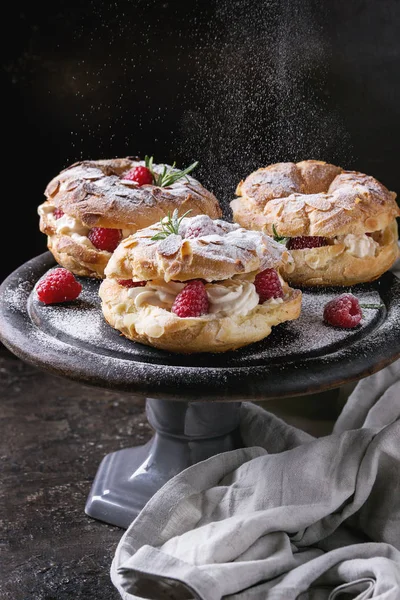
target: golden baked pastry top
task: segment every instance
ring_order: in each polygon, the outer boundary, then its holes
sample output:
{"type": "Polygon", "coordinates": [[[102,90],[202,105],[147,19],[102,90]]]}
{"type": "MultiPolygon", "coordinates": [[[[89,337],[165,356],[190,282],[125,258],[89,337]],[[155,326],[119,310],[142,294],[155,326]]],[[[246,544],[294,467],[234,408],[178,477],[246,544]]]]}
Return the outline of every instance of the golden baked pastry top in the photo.
{"type": "MultiPolygon", "coordinates": [[[[222,213],[217,198],[195,179],[189,175],[176,181],[166,188],[148,184],[140,186],[134,182],[123,178],[124,174],[136,166],[144,166],[146,162],[128,157],[106,160],[82,161],[74,164],[65,169],[49,182],[45,190],[46,200],[89,227],[99,227],[125,229],[138,229],[148,226],[168,212],[178,208],[182,213],[189,209],[195,214],[208,214],[212,217],[219,217],[222,213]]],[[[153,165],[153,170],[157,173],[161,173],[165,165],[153,165]]]]}
{"type": "Polygon", "coordinates": [[[297,163],[278,163],[256,170],[237,186],[236,193],[239,197],[231,202],[234,219],[243,226],[263,230],[273,236],[273,225],[280,235],[289,237],[304,236],[319,236],[332,237],[348,233],[359,234],[385,229],[400,213],[395,194],[373,177],[356,171],[346,171],[339,167],[321,161],[307,160],[297,163]]]}
{"type": "Polygon", "coordinates": [[[193,217],[186,217],[181,220],[178,234],[172,234],[162,239],[152,239],[162,232],[162,226],[160,222],[136,232],[121,242],[113,254],[105,270],[106,277],[125,279],[133,279],[137,281],[158,279],[184,281],[199,278],[208,281],[213,281],[227,279],[235,275],[248,273],[269,268],[279,269],[284,266],[289,272],[292,261],[290,253],[281,245],[262,232],[246,230],[238,225],[218,219],[213,220],[207,214],[193,217]]]}

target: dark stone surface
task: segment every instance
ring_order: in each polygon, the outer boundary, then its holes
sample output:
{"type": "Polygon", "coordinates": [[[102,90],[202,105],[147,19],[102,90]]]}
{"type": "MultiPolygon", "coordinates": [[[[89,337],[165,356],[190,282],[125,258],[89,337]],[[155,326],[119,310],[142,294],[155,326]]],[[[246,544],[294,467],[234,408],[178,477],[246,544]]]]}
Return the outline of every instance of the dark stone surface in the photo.
{"type": "Polygon", "coordinates": [[[109,570],[114,552],[123,530],[91,519],[84,512],[84,506],[100,461],[105,454],[121,448],[142,444],[150,438],[152,433],[144,415],[144,399],[85,386],[46,373],[19,360],[0,345],[0,369],[1,393],[0,416],[1,428],[0,435],[1,477],[0,507],[1,517],[0,600],[64,600],[68,599],[101,600],[115,600],[120,597],[110,581],[109,570]]]}
{"type": "MultiPolygon", "coordinates": [[[[0,600],[121,600],[111,582],[109,571],[114,552],[124,530],[92,519],[84,513],[86,500],[102,457],[109,452],[145,443],[153,435],[144,413],[144,399],[91,387],[49,374],[20,360],[0,344],[0,445],[1,467],[0,502],[0,600]]],[[[339,389],[322,394],[271,401],[262,404],[292,424],[318,436],[329,433],[342,404],[338,397],[339,389]]]]}
{"type": "Polygon", "coordinates": [[[48,251],[22,265],[0,285],[0,340],[19,358],[59,376],[104,388],[164,399],[186,401],[229,401],[249,399],[258,401],[323,392],[357,380],[381,369],[400,357],[400,281],[389,271],[375,282],[349,288],[303,289],[302,312],[299,319],[274,327],[271,335],[257,343],[251,344],[234,352],[186,354],[168,353],[142,344],[132,343],[106,324],[101,316],[95,282],[81,281],[83,286],[82,299],[61,307],[41,306],[35,294],[35,283],[55,264],[52,255],[48,251]],[[324,304],[340,291],[352,291],[364,303],[377,302],[381,308],[364,317],[358,328],[343,331],[325,324],[322,317],[324,304]]]}

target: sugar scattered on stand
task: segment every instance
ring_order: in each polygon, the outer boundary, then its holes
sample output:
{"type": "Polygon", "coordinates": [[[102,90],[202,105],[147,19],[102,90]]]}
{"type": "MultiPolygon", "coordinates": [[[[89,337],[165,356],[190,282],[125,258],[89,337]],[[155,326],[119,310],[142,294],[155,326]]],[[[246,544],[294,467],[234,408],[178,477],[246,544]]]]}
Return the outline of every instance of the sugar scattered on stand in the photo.
{"type": "MultiPolygon", "coordinates": [[[[305,291],[303,295],[302,312],[299,319],[274,327],[271,336],[259,344],[250,345],[235,352],[226,354],[226,366],[232,366],[236,363],[241,366],[250,366],[266,359],[285,357],[289,360],[291,356],[306,352],[314,352],[324,354],[324,350],[336,344],[342,348],[344,340],[347,346],[350,340],[363,329],[369,326],[377,314],[377,309],[365,310],[361,327],[354,330],[345,330],[329,326],[323,323],[323,306],[340,293],[336,291],[314,293],[305,291]]],[[[100,302],[95,284],[84,290],[77,304],[39,307],[53,335],[65,339],[79,340],[89,347],[94,346],[99,354],[99,360],[103,360],[104,351],[139,357],[146,347],[126,339],[108,325],[105,321],[100,308],[100,302]]],[[[379,295],[376,291],[363,290],[355,292],[361,304],[375,304],[381,302],[379,295]]],[[[171,361],[166,356],[166,365],[171,361]]],[[[192,363],[196,364],[195,356],[192,363]]]]}

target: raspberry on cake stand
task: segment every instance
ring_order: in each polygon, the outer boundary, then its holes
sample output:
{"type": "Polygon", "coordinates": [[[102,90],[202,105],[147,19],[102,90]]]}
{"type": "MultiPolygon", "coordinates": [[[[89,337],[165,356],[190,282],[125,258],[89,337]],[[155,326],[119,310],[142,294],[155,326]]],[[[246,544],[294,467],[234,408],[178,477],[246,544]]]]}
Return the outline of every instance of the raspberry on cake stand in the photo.
{"type": "Polygon", "coordinates": [[[71,303],[47,305],[38,300],[35,285],[44,274],[55,266],[52,254],[46,252],[29,261],[10,274],[0,287],[0,341],[22,360],[60,376],[76,380],[82,383],[146,397],[146,415],[156,434],[145,446],[120,450],[104,456],[94,479],[85,508],[87,515],[104,522],[126,528],[156,491],[169,479],[185,468],[218,453],[241,447],[239,427],[241,402],[303,395],[332,389],[350,381],[356,381],[381,369],[400,357],[400,281],[388,272],[375,282],[348,288],[303,290],[303,306],[300,318],[274,327],[269,338],[233,352],[218,354],[179,355],[162,351],[127,340],[105,322],[100,307],[98,293],[99,281],[81,277],[82,293],[71,303]],[[337,328],[324,322],[323,309],[328,302],[343,292],[351,292],[366,306],[361,323],[354,329],[337,328]]]}

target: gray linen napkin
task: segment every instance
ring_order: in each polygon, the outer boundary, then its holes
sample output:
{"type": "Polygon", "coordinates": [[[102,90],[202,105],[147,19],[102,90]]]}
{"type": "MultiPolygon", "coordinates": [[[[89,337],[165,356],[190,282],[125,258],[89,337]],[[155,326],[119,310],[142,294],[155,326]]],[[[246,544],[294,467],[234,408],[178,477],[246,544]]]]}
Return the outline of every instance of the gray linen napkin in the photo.
{"type": "Polygon", "coordinates": [[[338,419],[331,435],[316,439],[304,432],[288,425],[275,416],[250,403],[243,403],[241,411],[241,432],[245,448],[217,455],[187,469],[165,484],[147,504],[120,540],[111,567],[111,579],[124,600],[150,599],[253,600],[342,600],[346,598],[400,600],[400,360],[358,383],[338,419]]]}

